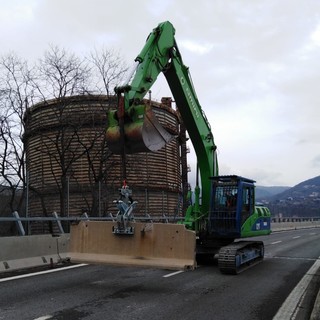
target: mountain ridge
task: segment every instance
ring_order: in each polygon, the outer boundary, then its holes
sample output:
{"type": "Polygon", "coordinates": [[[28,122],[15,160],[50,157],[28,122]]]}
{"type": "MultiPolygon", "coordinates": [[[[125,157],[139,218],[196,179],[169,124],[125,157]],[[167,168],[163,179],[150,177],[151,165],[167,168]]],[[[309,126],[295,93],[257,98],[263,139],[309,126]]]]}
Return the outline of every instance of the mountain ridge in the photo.
{"type": "MultiPolygon", "coordinates": [[[[294,216],[299,217],[320,217],[320,175],[301,182],[290,188],[290,187],[278,193],[271,194],[261,193],[260,192],[258,187],[256,194],[256,201],[261,202],[268,206],[271,211],[273,216],[286,217],[290,217],[294,216]]],[[[277,188],[272,190],[282,190],[277,188]]]]}

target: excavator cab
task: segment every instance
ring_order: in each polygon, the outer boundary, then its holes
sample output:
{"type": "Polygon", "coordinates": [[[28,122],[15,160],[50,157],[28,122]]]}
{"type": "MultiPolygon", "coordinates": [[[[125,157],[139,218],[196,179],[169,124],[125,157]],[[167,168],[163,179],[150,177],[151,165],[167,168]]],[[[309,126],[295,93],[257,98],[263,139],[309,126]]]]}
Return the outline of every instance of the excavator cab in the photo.
{"type": "Polygon", "coordinates": [[[216,238],[234,239],[244,237],[261,235],[270,233],[270,212],[267,207],[255,207],[255,191],[254,180],[249,179],[239,176],[234,175],[230,176],[219,176],[211,178],[212,184],[211,193],[212,191],[209,218],[209,233],[216,238]]]}
{"type": "Polygon", "coordinates": [[[218,237],[235,238],[240,238],[241,234],[241,229],[242,217],[249,216],[252,214],[254,207],[254,181],[236,176],[220,176],[216,177],[212,177],[212,191],[210,215],[209,217],[210,223],[210,233],[218,237]]]}

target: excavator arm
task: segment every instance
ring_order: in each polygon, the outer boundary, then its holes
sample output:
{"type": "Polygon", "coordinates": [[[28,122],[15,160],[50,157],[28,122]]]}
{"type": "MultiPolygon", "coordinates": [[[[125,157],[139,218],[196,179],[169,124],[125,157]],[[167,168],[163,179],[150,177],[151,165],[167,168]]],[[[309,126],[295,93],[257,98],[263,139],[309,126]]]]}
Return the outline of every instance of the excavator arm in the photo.
{"type": "Polygon", "coordinates": [[[175,30],[170,22],[162,22],[149,35],[143,48],[135,60],[135,67],[126,82],[122,85],[115,88],[116,93],[126,93],[125,110],[127,111],[136,101],[140,102],[144,97],[157,79],[158,75],[167,68],[170,58],[170,52],[175,44],[174,38],[175,30]]]}
{"type": "Polygon", "coordinates": [[[108,145],[113,152],[122,154],[146,151],[157,151],[174,138],[163,129],[152,112],[151,107],[142,104],[142,100],[154,83],[161,72],[164,74],[171,90],[181,117],[186,126],[197,156],[201,180],[201,207],[200,204],[200,189],[197,185],[195,192],[198,196],[194,206],[187,211],[185,225],[193,229],[198,229],[193,223],[203,216],[208,215],[209,209],[210,188],[211,184],[209,177],[218,175],[218,165],[216,153],[216,148],[210,126],[198,100],[187,68],[183,63],[182,58],[175,40],[175,30],[171,23],[167,21],[159,24],[150,34],[143,49],[135,60],[136,64],[135,69],[125,84],[116,88],[120,107],[109,115],[109,123],[107,131],[108,145]],[[122,143],[118,142],[123,139],[122,143]]]}

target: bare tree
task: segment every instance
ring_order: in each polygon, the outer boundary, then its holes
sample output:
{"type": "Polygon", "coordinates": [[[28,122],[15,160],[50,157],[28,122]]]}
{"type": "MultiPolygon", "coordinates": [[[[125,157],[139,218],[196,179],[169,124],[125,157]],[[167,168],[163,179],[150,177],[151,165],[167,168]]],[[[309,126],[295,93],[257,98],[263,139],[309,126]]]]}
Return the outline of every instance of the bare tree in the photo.
{"type": "Polygon", "coordinates": [[[45,128],[39,128],[39,134],[42,138],[41,153],[46,154],[48,159],[50,159],[51,173],[55,181],[60,198],[60,213],[63,217],[67,215],[67,202],[68,186],[69,180],[72,175],[72,164],[84,154],[75,147],[75,142],[78,141],[78,131],[81,126],[81,121],[75,121],[76,115],[71,114],[72,110],[68,107],[71,101],[65,98],[75,95],[82,95],[88,92],[87,82],[90,76],[90,71],[84,61],[60,48],[56,47],[52,47],[45,54],[38,67],[38,75],[34,83],[34,87],[40,99],[42,105],[50,104],[50,99],[54,98],[57,103],[50,117],[54,118],[50,121],[55,125],[54,134],[49,133],[45,128]]]}
{"type": "Polygon", "coordinates": [[[31,85],[33,74],[33,70],[28,67],[27,63],[23,61],[13,54],[9,54],[1,58],[0,63],[0,121],[1,125],[0,132],[0,167],[1,177],[0,183],[2,190],[9,189],[10,193],[9,207],[10,211],[16,210],[21,212],[26,188],[25,151],[22,140],[25,129],[23,119],[24,114],[26,110],[32,103],[34,95],[33,89],[31,85]]]}
{"type": "Polygon", "coordinates": [[[109,96],[114,94],[114,87],[121,82],[125,75],[128,69],[126,64],[120,54],[114,50],[110,50],[104,47],[101,49],[92,51],[88,59],[93,66],[92,72],[93,70],[94,84],[94,91],[97,91],[99,93],[105,94],[109,96]]]}
{"type": "Polygon", "coordinates": [[[90,75],[90,71],[84,60],[79,58],[73,53],[68,53],[65,49],[61,49],[56,46],[51,46],[49,50],[45,52],[43,59],[40,59],[38,67],[38,76],[35,85],[42,101],[52,98],[59,99],[69,96],[75,95],[79,95],[87,93],[90,75]]]}
{"type": "MultiPolygon", "coordinates": [[[[120,53],[112,49],[104,47],[98,50],[95,48],[90,54],[88,59],[93,67],[91,70],[94,81],[93,84],[93,91],[106,95],[109,100],[115,107],[116,103],[116,99],[114,97],[114,88],[122,82],[128,71],[128,67],[120,53]]],[[[96,135],[92,142],[95,141],[94,146],[89,144],[91,148],[88,148],[88,142],[86,145],[82,142],[88,162],[88,172],[90,184],[91,196],[91,206],[88,202],[88,206],[92,214],[98,213],[101,214],[101,198],[107,198],[101,195],[103,185],[104,187],[108,181],[108,173],[113,163],[108,160],[112,154],[108,149],[104,130],[97,130],[96,135]]],[[[105,104],[101,104],[102,111],[107,112],[110,107],[105,104]]],[[[109,193],[104,190],[105,194],[109,193]]]]}
{"type": "Polygon", "coordinates": [[[87,168],[88,184],[90,191],[90,197],[84,197],[87,202],[87,206],[89,213],[95,216],[106,215],[106,207],[102,208],[103,198],[108,203],[108,193],[106,189],[106,184],[110,185],[109,173],[115,163],[109,160],[113,153],[108,149],[105,132],[106,115],[105,117],[108,107],[108,103],[115,104],[116,98],[107,97],[109,98],[104,97],[104,99],[100,104],[98,112],[102,117],[100,119],[92,117],[92,126],[90,130],[90,135],[86,135],[82,134],[79,138],[79,142],[85,153],[87,168]],[[96,128],[93,131],[92,128],[96,128]]]}
{"type": "Polygon", "coordinates": [[[48,104],[52,106],[50,116],[52,129],[54,133],[39,129],[42,138],[41,151],[50,161],[51,173],[60,196],[60,214],[64,216],[68,215],[68,198],[70,187],[75,188],[78,184],[78,191],[84,183],[77,177],[77,162],[86,160],[88,178],[87,187],[83,189],[83,197],[87,202],[86,208],[93,214],[97,214],[100,201],[99,192],[102,182],[106,180],[107,172],[106,159],[111,153],[107,151],[105,138],[106,112],[110,106],[109,99],[115,105],[115,100],[110,97],[110,86],[118,84],[126,70],[119,56],[114,56],[112,51],[105,50],[91,54],[91,60],[86,58],[87,63],[64,50],[53,47],[46,53],[45,58],[40,62],[39,75],[35,86],[41,97],[42,105],[48,104]],[[101,104],[93,110],[90,105],[90,101],[86,106],[85,101],[89,93],[102,92],[101,104]],[[82,103],[75,106],[80,100],[75,102],[73,95],[83,95],[82,103]],[[90,126],[90,135],[83,134],[90,126]],[[54,97],[54,103],[46,98],[54,97]],[[88,199],[88,187],[92,196],[88,199]]]}
{"type": "MultiPolygon", "coordinates": [[[[106,159],[111,155],[107,151],[103,125],[100,121],[106,121],[106,112],[109,107],[108,103],[101,103],[100,117],[89,113],[84,117],[84,111],[78,112],[71,106],[75,97],[87,97],[94,93],[99,93],[107,99],[113,95],[113,87],[117,85],[125,74],[127,69],[120,56],[112,50],[108,51],[104,48],[100,51],[96,50],[90,54],[90,58],[80,58],[75,55],[52,45],[34,67],[30,68],[26,62],[11,54],[0,58],[0,126],[0,192],[10,189],[10,210],[22,211],[24,195],[28,188],[40,201],[43,213],[47,216],[46,186],[45,179],[41,172],[29,171],[30,163],[25,162],[26,150],[32,151],[29,147],[29,141],[34,133],[40,137],[41,143],[37,148],[39,153],[47,156],[51,170],[50,174],[60,198],[60,215],[67,216],[67,197],[70,178],[80,184],[74,170],[75,164],[85,158],[87,162],[91,199],[87,197],[87,189],[83,192],[92,212],[96,212],[98,204],[97,194],[101,184],[106,181],[107,174],[106,159]],[[47,119],[36,128],[29,126],[30,115],[38,103],[50,110],[47,119]],[[83,131],[89,126],[98,126],[92,135],[84,138],[83,131]],[[41,184],[34,183],[38,178],[43,180],[41,184]],[[54,104],[55,108],[50,108],[54,104]]],[[[42,162],[41,158],[34,160],[42,162]]]]}

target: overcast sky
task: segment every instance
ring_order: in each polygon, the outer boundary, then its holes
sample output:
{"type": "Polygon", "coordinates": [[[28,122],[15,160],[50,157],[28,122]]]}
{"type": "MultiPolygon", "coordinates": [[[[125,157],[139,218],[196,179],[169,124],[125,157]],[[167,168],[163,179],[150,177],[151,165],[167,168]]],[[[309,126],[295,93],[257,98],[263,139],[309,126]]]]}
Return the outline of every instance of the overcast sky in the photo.
{"type": "MultiPolygon", "coordinates": [[[[258,185],[280,185],[293,186],[302,181],[320,175],[320,0],[199,0],[195,1],[177,0],[116,0],[0,0],[0,55],[13,51],[19,56],[28,60],[40,58],[52,44],[82,55],[102,46],[119,51],[129,65],[142,48],[149,33],[161,22],[169,20],[176,28],[176,39],[185,63],[189,68],[200,103],[210,122],[218,149],[220,174],[238,174],[256,180],[258,185]]],[[[167,84],[161,78],[153,89],[152,98],[158,100],[171,94],[167,84]]],[[[194,161],[190,155],[190,162],[194,161]]]]}

